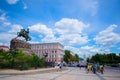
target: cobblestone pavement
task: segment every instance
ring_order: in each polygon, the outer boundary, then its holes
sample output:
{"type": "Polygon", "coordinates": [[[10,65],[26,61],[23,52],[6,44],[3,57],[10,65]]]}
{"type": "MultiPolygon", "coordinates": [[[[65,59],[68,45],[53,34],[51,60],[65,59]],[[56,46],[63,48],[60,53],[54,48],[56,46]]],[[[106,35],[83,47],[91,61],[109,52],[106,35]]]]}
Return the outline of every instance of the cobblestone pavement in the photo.
{"type": "Polygon", "coordinates": [[[115,71],[108,69],[110,70],[105,69],[107,70],[103,73],[105,74],[99,74],[101,73],[94,74],[91,72],[90,72],[87,74],[85,69],[83,67],[81,70],[78,68],[71,68],[73,67],[66,69],[68,70],[60,71],[55,70],[57,71],[52,71],[46,72],[41,74],[40,72],[30,74],[20,75],[0,75],[0,80],[120,80],[120,73],[119,71],[115,71]]]}

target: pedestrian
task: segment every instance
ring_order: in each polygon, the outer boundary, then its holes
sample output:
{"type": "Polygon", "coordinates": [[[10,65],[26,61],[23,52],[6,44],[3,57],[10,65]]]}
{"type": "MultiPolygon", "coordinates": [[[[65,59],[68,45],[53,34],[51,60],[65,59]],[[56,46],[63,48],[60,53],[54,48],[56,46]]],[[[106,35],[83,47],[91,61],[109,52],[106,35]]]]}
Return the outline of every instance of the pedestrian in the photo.
{"type": "Polygon", "coordinates": [[[97,63],[97,72],[100,72],[100,65],[101,64],[97,63]]]}
{"type": "Polygon", "coordinates": [[[89,73],[90,67],[89,63],[87,66],[87,73],[89,73]]]}
{"type": "Polygon", "coordinates": [[[86,63],[85,67],[84,65],[86,71],[87,69],[88,63],[86,63]]]}
{"type": "Polygon", "coordinates": [[[102,65],[104,64],[100,65],[100,71],[102,75],[104,70],[104,65],[102,65]]]}
{"type": "Polygon", "coordinates": [[[63,65],[62,61],[59,65],[59,71],[62,71],[63,65]]]}
{"type": "Polygon", "coordinates": [[[92,70],[95,75],[96,73],[96,68],[94,62],[92,65],[92,70]]]}
{"type": "Polygon", "coordinates": [[[82,65],[81,67],[81,62],[79,65],[79,66],[81,70],[82,65]]]}
{"type": "Polygon", "coordinates": [[[89,63],[87,66],[87,72],[88,74],[91,69],[92,67],[89,63]]]}

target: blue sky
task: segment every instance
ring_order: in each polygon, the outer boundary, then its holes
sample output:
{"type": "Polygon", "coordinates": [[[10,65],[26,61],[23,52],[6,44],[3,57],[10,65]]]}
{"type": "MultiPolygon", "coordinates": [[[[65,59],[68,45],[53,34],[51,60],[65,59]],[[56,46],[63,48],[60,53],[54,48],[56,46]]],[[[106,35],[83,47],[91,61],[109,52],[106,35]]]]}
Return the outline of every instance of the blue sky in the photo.
{"type": "Polygon", "coordinates": [[[18,32],[23,28],[27,29],[28,27],[30,30],[30,36],[33,37],[31,41],[28,42],[33,43],[44,43],[59,42],[63,45],[65,49],[68,49],[75,53],[79,54],[80,56],[87,55],[85,56],[90,56],[96,53],[109,53],[111,52],[120,53],[120,5],[120,0],[0,0],[0,37],[1,35],[0,41],[0,45],[5,45],[9,46],[10,44],[10,40],[13,38],[17,36],[17,32],[18,32]]]}

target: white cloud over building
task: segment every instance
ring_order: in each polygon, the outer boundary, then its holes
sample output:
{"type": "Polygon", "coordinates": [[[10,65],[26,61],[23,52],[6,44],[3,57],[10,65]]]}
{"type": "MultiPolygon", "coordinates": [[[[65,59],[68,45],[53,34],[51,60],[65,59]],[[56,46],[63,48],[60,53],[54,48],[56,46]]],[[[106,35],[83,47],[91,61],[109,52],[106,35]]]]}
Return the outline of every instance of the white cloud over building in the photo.
{"type": "Polygon", "coordinates": [[[29,27],[31,29],[29,30],[36,33],[41,37],[39,38],[43,37],[41,41],[44,42],[60,42],[65,45],[79,45],[87,43],[89,41],[88,36],[83,33],[83,30],[88,27],[89,27],[89,24],[86,24],[81,21],[80,21],[76,19],[64,18],[60,20],[61,21],[56,22],[54,28],[50,28],[46,25],[39,23],[33,25],[29,27]],[[58,35],[60,36],[55,36],[58,35]]]}

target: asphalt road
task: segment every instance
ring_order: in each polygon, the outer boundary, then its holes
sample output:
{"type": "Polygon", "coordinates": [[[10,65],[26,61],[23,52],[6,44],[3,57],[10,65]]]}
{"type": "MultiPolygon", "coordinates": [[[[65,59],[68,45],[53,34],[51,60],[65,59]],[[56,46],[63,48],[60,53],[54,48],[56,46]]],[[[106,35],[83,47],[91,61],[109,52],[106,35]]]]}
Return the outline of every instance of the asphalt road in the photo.
{"type": "Polygon", "coordinates": [[[106,67],[107,71],[117,72],[120,73],[120,67],[106,67]]]}
{"type": "Polygon", "coordinates": [[[99,74],[101,73],[94,74],[91,72],[90,72],[87,74],[85,69],[83,68],[81,69],[73,67],[69,67],[67,70],[61,71],[54,71],[43,73],[25,74],[27,75],[0,75],[0,80],[120,80],[120,72],[115,70],[112,68],[106,68],[104,74],[99,74]]]}

